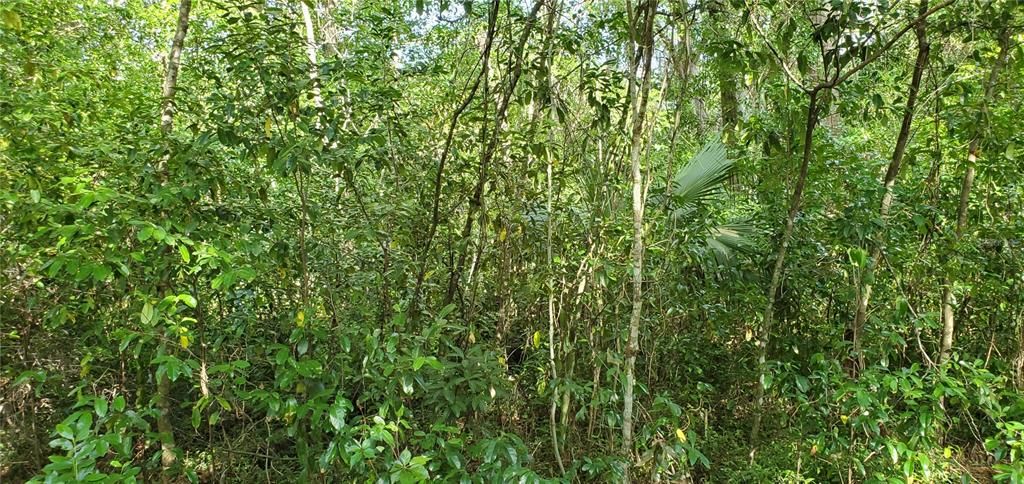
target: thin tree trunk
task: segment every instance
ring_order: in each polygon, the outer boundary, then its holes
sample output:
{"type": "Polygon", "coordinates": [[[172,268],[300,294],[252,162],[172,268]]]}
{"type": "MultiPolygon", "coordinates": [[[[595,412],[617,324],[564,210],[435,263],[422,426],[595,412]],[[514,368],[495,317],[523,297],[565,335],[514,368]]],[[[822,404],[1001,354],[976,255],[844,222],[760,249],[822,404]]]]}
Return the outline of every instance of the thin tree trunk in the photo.
{"type": "Polygon", "coordinates": [[[449,124],[448,131],[435,176],[430,223],[421,258],[408,311],[409,317],[414,318],[418,317],[418,308],[426,272],[426,268],[431,248],[440,220],[440,198],[445,166],[451,150],[455,129],[461,116],[471,104],[489,68],[489,61],[496,29],[496,22],[500,0],[493,0],[489,10],[487,32],[481,56],[481,70],[463,100],[453,113],[449,124]]]}
{"type": "Polygon", "coordinates": [[[1024,390],[1024,308],[1017,313],[1015,324],[1017,336],[1017,353],[1014,360],[1015,369],[1014,374],[1015,385],[1018,390],[1024,390]]]}
{"type": "MultiPolygon", "coordinates": [[[[880,236],[872,251],[864,277],[865,282],[857,294],[855,316],[852,329],[854,345],[854,354],[857,360],[857,370],[862,371],[865,367],[865,361],[861,346],[863,327],[866,321],[869,302],[872,290],[871,280],[876,266],[881,257],[886,238],[885,225],[893,200],[895,183],[898,176],[909,139],[917,99],[924,70],[927,64],[930,48],[926,35],[927,23],[924,19],[915,26],[918,49],[901,126],[891,160],[883,180],[884,191],[879,212],[883,225],[880,236]]],[[[920,16],[928,11],[928,0],[922,0],[919,8],[920,16]]]]}
{"type": "Polygon", "coordinates": [[[718,67],[718,77],[720,94],[721,114],[721,128],[724,141],[729,144],[733,144],[734,140],[734,133],[738,120],[738,110],[737,83],[735,74],[729,71],[723,59],[718,67]]]}
{"type": "MultiPolygon", "coordinates": [[[[329,144],[326,135],[322,133],[320,119],[323,113],[323,102],[319,83],[317,54],[315,34],[310,11],[305,1],[300,3],[304,27],[307,59],[309,63],[309,76],[314,107],[314,114],[313,131],[321,136],[320,141],[325,147],[329,144]]],[[[301,271],[302,276],[300,290],[302,311],[306,310],[309,306],[310,285],[307,240],[309,217],[306,183],[301,169],[296,169],[294,173],[296,188],[300,201],[300,211],[298,240],[299,244],[301,271]]],[[[300,422],[297,430],[298,440],[302,445],[308,438],[308,428],[304,422],[300,422]]],[[[303,476],[312,468],[313,464],[308,459],[303,465],[303,476]]]]}
{"type": "MultiPolygon", "coordinates": [[[[501,128],[505,121],[509,104],[522,73],[525,45],[533,29],[539,10],[546,0],[537,0],[526,18],[524,27],[516,46],[511,52],[514,57],[508,77],[508,82],[500,100],[497,105],[494,120],[494,126],[487,143],[483,145],[482,149],[477,182],[469,202],[466,221],[464,225],[459,244],[460,254],[449,276],[448,289],[444,304],[450,304],[454,299],[460,278],[466,263],[475,217],[478,211],[482,210],[484,190],[488,177],[489,166],[494,156],[495,151],[500,138],[501,128]]],[[[484,225],[481,220],[481,231],[484,225]]]]}
{"type": "Polygon", "coordinates": [[[336,57],[340,55],[337,45],[339,30],[333,16],[333,12],[335,7],[334,0],[324,0],[322,8],[322,31],[324,42],[324,46],[326,51],[329,56],[336,57]]]}
{"type": "Polygon", "coordinates": [[[759,437],[764,399],[764,379],[766,372],[766,357],[774,314],[776,293],[780,285],[784,266],[784,259],[790,243],[795,224],[796,217],[800,210],[810,161],[813,151],[813,133],[818,120],[818,97],[820,89],[816,88],[809,93],[808,111],[805,129],[802,159],[798,178],[790,202],[790,207],[777,252],[767,295],[767,302],[759,340],[758,369],[758,380],[755,390],[756,405],[751,434],[752,449],[756,449],[759,437]]]}
{"type": "MultiPolygon", "coordinates": [[[[305,29],[306,51],[309,64],[309,76],[314,107],[314,120],[313,127],[315,132],[321,132],[321,118],[323,114],[323,103],[320,86],[315,33],[312,21],[312,16],[308,7],[305,2],[300,2],[301,12],[305,29]]],[[[302,273],[301,292],[303,307],[309,304],[309,286],[308,254],[306,241],[309,223],[309,216],[306,184],[301,170],[296,169],[295,174],[296,187],[300,198],[299,242],[301,267],[302,273]]],[[[326,134],[321,134],[321,142],[326,147],[328,143],[326,134]]]]}
{"type": "MultiPolygon", "coordinates": [[[[684,57],[681,68],[678,59],[678,50],[673,37],[669,46],[669,51],[671,55],[672,63],[676,68],[676,73],[682,80],[677,96],[674,115],[669,144],[669,158],[666,164],[666,193],[672,193],[672,184],[675,173],[672,161],[676,151],[676,143],[682,115],[684,102],[689,91],[689,80],[691,68],[691,58],[689,44],[689,22],[684,25],[683,34],[683,43],[685,47],[684,57]]],[[[665,197],[665,205],[669,203],[670,197],[665,197]]]]}
{"type": "Polygon", "coordinates": [[[558,394],[556,383],[557,378],[557,370],[555,354],[555,332],[556,318],[555,309],[553,253],[552,249],[554,228],[553,217],[553,184],[552,161],[550,156],[546,156],[547,212],[547,227],[546,262],[548,272],[547,281],[547,294],[549,361],[551,376],[550,382],[552,393],[549,415],[550,431],[553,449],[560,471],[564,474],[565,470],[560,453],[557,434],[556,413],[558,394]]]}
{"type": "MultiPolygon", "coordinates": [[[[975,175],[975,164],[980,155],[980,146],[984,130],[983,126],[988,108],[988,104],[992,99],[999,74],[1006,61],[1010,44],[1010,28],[1004,27],[999,38],[1000,50],[997,58],[989,74],[985,87],[982,102],[968,150],[967,166],[961,187],[954,241],[954,245],[958,242],[967,226],[967,214],[970,195],[975,175]]],[[[943,287],[941,311],[943,324],[940,347],[939,364],[945,363],[950,356],[955,329],[955,324],[952,297],[952,281],[947,277],[943,287]]]]}
{"type": "MultiPolygon", "coordinates": [[[[173,129],[173,120],[175,108],[175,99],[181,54],[189,25],[189,16],[191,8],[191,0],[180,0],[177,25],[166,62],[166,69],[162,85],[161,118],[160,128],[165,140],[169,137],[173,129]]],[[[160,159],[157,166],[157,174],[161,182],[166,182],[168,175],[168,164],[170,157],[169,147],[160,159]]]]}
{"type": "MultiPolygon", "coordinates": [[[[555,290],[553,258],[554,220],[553,162],[549,152],[545,150],[546,167],[547,231],[546,263],[548,272],[547,279],[547,287],[549,363],[551,375],[550,383],[552,392],[549,413],[549,424],[553,450],[560,472],[565,475],[565,467],[561,456],[556,417],[559,393],[557,384],[556,343],[555,335],[557,318],[555,308],[555,290]]],[[[553,78],[551,67],[553,54],[552,43],[555,20],[559,12],[558,0],[555,0],[553,4],[549,5],[544,38],[544,57],[542,61],[542,72],[546,71],[546,89],[544,98],[545,104],[534,110],[531,102],[531,134],[529,138],[532,141],[539,110],[545,108],[551,113],[553,78]]]]}
{"type": "MultiPolygon", "coordinates": [[[[311,13],[305,1],[299,1],[305,29],[306,47],[307,58],[310,64],[308,73],[311,83],[311,90],[315,111],[314,129],[320,132],[321,122],[320,118],[323,111],[323,104],[318,73],[319,69],[317,59],[317,47],[311,13]]],[[[326,146],[326,137],[324,140],[326,146]]]]}
{"type": "MultiPolygon", "coordinates": [[[[623,453],[628,461],[623,480],[628,483],[630,479],[631,456],[633,448],[633,412],[635,377],[634,373],[636,357],[639,347],[639,329],[642,318],[644,236],[644,183],[641,162],[641,156],[644,146],[642,140],[650,86],[652,56],[654,47],[653,38],[654,15],[657,7],[657,0],[650,0],[644,18],[642,37],[637,37],[635,28],[631,28],[632,37],[631,44],[643,50],[642,79],[639,86],[638,98],[633,98],[633,123],[630,147],[631,176],[632,180],[633,240],[631,253],[632,269],[632,307],[627,345],[625,351],[625,380],[622,437],[623,453]]],[[[635,76],[635,68],[630,71],[631,77],[635,76]]],[[[631,58],[635,55],[634,49],[630,49],[631,58]]],[[[639,20],[637,11],[637,18],[633,19],[634,23],[639,20]]]]}
{"type": "Polygon", "coordinates": [[[189,16],[191,8],[191,0],[180,0],[179,5],[178,19],[175,33],[166,63],[166,69],[162,87],[161,132],[165,135],[169,135],[173,127],[173,122],[175,103],[175,97],[180,64],[180,58],[189,25],[189,16]]]}
{"type": "MultiPolygon", "coordinates": [[[[172,133],[177,83],[181,54],[189,25],[189,16],[191,8],[191,0],[180,0],[178,8],[178,21],[168,57],[162,88],[161,132],[165,139],[172,133]]],[[[170,382],[166,372],[162,372],[157,379],[157,391],[156,406],[158,411],[157,426],[161,441],[161,456],[162,478],[163,482],[169,482],[171,469],[176,465],[176,445],[171,421],[170,382]]],[[[169,148],[160,161],[156,171],[161,181],[166,181],[170,154],[169,148]]]]}

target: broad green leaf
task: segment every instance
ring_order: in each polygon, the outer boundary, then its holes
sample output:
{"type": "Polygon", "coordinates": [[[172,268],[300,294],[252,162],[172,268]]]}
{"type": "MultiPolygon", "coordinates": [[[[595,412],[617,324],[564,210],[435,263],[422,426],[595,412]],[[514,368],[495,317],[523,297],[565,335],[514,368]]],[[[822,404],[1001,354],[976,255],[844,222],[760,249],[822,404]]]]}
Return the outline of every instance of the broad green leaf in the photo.
{"type": "Polygon", "coordinates": [[[141,321],[143,325],[151,325],[155,323],[155,312],[153,306],[148,302],[146,302],[143,307],[140,316],[141,321]]]}
{"type": "Polygon", "coordinates": [[[197,305],[197,300],[192,296],[188,294],[178,294],[178,300],[182,302],[187,306],[194,309],[197,305]]]}

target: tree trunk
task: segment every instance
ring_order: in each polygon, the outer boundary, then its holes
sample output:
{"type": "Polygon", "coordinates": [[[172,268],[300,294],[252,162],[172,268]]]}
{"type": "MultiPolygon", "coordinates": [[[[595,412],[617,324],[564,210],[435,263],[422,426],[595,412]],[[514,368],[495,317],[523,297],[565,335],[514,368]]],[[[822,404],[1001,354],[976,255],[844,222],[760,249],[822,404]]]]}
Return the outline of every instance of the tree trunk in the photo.
{"type": "MultiPolygon", "coordinates": [[[[189,16],[191,8],[191,0],[180,0],[178,20],[175,33],[167,59],[165,73],[162,85],[161,116],[160,128],[166,142],[172,131],[175,106],[175,99],[181,54],[189,25],[189,16]]],[[[168,147],[158,162],[156,171],[160,181],[165,182],[168,177],[168,164],[170,157],[170,151],[168,147]]]]}
{"type": "MultiPolygon", "coordinates": [[[[191,8],[191,0],[180,0],[177,25],[167,60],[165,74],[162,87],[161,132],[165,139],[169,137],[173,128],[174,107],[181,54],[189,25],[189,16],[191,8]]],[[[170,394],[170,382],[166,372],[161,372],[157,378],[157,389],[156,406],[158,411],[157,426],[161,442],[161,456],[162,480],[167,483],[170,479],[170,472],[176,463],[176,447],[170,415],[171,411],[170,394]]],[[[169,148],[162,157],[156,171],[161,181],[166,181],[170,152],[169,148]]]]}
{"type": "Polygon", "coordinates": [[[734,133],[738,120],[738,110],[737,83],[735,74],[729,71],[728,67],[724,65],[725,61],[723,59],[718,67],[718,77],[720,94],[721,114],[721,128],[724,141],[729,144],[734,143],[734,133]]]}
{"type": "Polygon", "coordinates": [[[340,55],[337,45],[339,30],[333,16],[334,8],[335,10],[334,0],[325,0],[322,7],[322,34],[324,41],[324,46],[326,51],[329,56],[336,57],[340,55]]]}
{"type": "MultiPolygon", "coordinates": [[[[559,393],[557,385],[556,343],[555,276],[553,262],[554,217],[553,162],[550,154],[545,150],[546,179],[547,239],[546,247],[547,285],[548,333],[551,398],[549,413],[549,424],[553,450],[560,472],[565,475],[565,468],[561,455],[556,418],[559,393]]],[[[531,102],[531,112],[530,141],[533,142],[533,134],[540,109],[546,109],[550,114],[552,97],[550,91],[553,87],[553,73],[551,69],[553,54],[552,43],[555,24],[559,11],[559,1],[555,0],[548,8],[544,41],[544,55],[541,70],[546,76],[545,92],[543,98],[545,104],[534,110],[531,102]]],[[[570,396],[566,391],[565,396],[570,396]]]]}
{"type": "MultiPolygon", "coordinates": [[[[305,29],[306,47],[307,58],[310,64],[308,73],[311,83],[311,90],[315,111],[314,129],[319,132],[321,127],[321,122],[320,118],[323,110],[323,104],[318,73],[319,69],[317,59],[317,46],[311,13],[305,1],[300,1],[301,12],[305,29]]],[[[323,140],[326,146],[326,138],[323,140]]]]}
{"type": "MultiPolygon", "coordinates": [[[[894,194],[894,186],[899,173],[909,138],[922,76],[927,63],[930,49],[926,34],[927,22],[923,20],[915,26],[918,49],[901,126],[891,160],[883,180],[884,191],[879,213],[883,223],[882,232],[872,251],[865,274],[863,286],[857,293],[855,316],[852,327],[854,346],[854,353],[857,363],[857,371],[862,371],[866,365],[861,346],[863,327],[866,321],[872,287],[871,280],[875,269],[881,257],[886,238],[885,225],[891,206],[894,194]]],[[[928,0],[922,0],[919,9],[920,15],[924,15],[928,8],[928,0]]]]}
{"type": "Polygon", "coordinates": [[[180,0],[179,5],[178,20],[175,33],[166,63],[166,69],[162,87],[162,98],[161,131],[164,135],[169,135],[173,127],[174,105],[181,54],[189,25],[189,17],[191,6],[191,0],[180,0]]]}
{"type": "MultiPolygon", "coordinates": [[[[649,90],[653,47],[653,27],[657,1],[651,0],[644,16],[644,28],[641,39],[636,36],[635,27],[630,29],[632,34],[631,44],[643,49],[642,79],[638,87],[639,91],[632,101],[633,124],[630,148],[631,173],[632,183],[633,239],[631,255],[633,277],[632,306],[628,340],[625,352],[625,380],[622,435],[623,453],[629,461],[624,476],[625,482],[629,482],[631,458],[633,447],[633,413],[635,377],[634,373],[636,356],[638,351],[639,329],[642,317],[644,234],[643,222],[644,218],[644,183],[641,165],[641,153],[644,147],[642,140],[649,90]]],[[[631,69],[631,76],[635,76],[635,69],[631,69]]]]}
{"type": "Polygon", "coordinates": [[[1017,340],[1017,353],[1014,359],[1014,363],[1015,367],[1014,374],[1015,385],[1018,390],[1024,390],[1024,309],[1017,313],[1015,325],[1017,340]]]}
{"type": "Polygon", "coordinates": [[[762,414],[764,395],[764,379],[766,372],[766,357],[774,314],[776,294],[781,283],[785,257],[795,225],[795,219],[800,210],[811,156],[814,130],[818,120],[818,98],[820,89],[816,88],[809,93],[808,111],[805,129],[802,159],[798,178],[790,202],[790,207],[777,252],[767,295],[767,302],[759,340],[758,369],[759,376],[755,391],[756,406],[751,433],[751,445],[755,450],[758,443],[762,414]]]}
{"type": "Polygon", "coordinates": [[[554,270],[553,263],[553,252],[552,248],[554,231],[553,216],[553,174],[551,158],[549,154],[546,159],[547,217],[547,229],[546,262],[548,272],[547,281],[548,336],[549,352],[549,362],[551,378],[550,383],[552,394],[549,415],[549,423],[553,449],[560,470],[564,475],[565,469],[560,454],[556,421],[556,410],[558,395],[556,383],[557,378],[557,371],[555,349],[555,328],[556,324],[554,270]]]}
{"type": "MultiPolygon", "coordinates": [[[[1000,51],[987,80],[980,109],[968,149],[967,165],[961,187],[954,241],[954,247],[963,234],[967,226],[967,213],[970,195],[975,175],[975,164],[980,154],[980,146],[984,130],[983,126],[988,108],[988,104],[992,99],[999,74],[1006,61],[1010,44],[1010,28],[1004,27],[1000,36],[1000,51]]],[[[947,277],[943,288],[941,310],[943,324],[940,347],[939,364],[944,363],[950,356],[955,329],[952,295],[952,281],[947,277]]]]}

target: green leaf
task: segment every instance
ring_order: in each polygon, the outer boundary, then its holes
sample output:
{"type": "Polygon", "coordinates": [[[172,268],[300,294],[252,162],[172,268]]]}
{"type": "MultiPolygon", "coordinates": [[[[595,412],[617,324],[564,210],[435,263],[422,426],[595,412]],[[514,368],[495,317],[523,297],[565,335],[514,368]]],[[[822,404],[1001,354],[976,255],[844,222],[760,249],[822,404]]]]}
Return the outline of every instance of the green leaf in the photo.
{"type": "Polygon", "coordinates": [[[886,446],[888,450],[890,459],[892,460],[893,465],[897,464],[899,459],[899,455],[897,450],[895,446],[890,443],[887,443],[886,446]]]}
{"type": "Polygon", "coordinates": [[[345,425],[346,410],[352,405],[347,400],[339,395],[334,403],[329,409],[328,413],[331,426],[337,431],[340,431],[345,425]]]}
{"type": "Polygon", "coordinates": [[[864,249],[858,248],[851,248],[848,252],[851,263],[852,264],[857,267],[861,267],[862,268],[867,266],[868,258],[868,254],[864,249]]]}
{"type": "Polygon", "coordinates": [[[417,372],[424,364],[428,365],[432,368],[439,370],[443,368],[443,364],[434,356],[417,356],[413,362],[412,369],[417,372]]]}
{"type": "Polygon", "coordinates": [[[197,300],[192,296],[188,294],[181,294],[177,296],[178,300],[182,302],[186,305],[191,308],[195,308],[197,305],[197,300]]]}
{"type": "Polygon", "coordinates": [[[411,394],[415,391],[411,380],[407,377],[403,376],[400,380],[402,385],[403,391],[406,394],[411,394]]]}
{"type": "Polygon", "coordinates": [[[456,307],[455,303],[449,304],[442,308],[437,315],[436,319],[443,319],[453,311],[456,307]]]}
{"type": "Polygon", "coordinates": [[[109,278],[113,271],[105,265],[98,265],[92,268],[92,278],[97,282],[103,282],[109,278]]]}
{"type": "Polygon", "coordinates": [[[102,418],[106,416],[108,409],[108,403],[106,399],[102,397],[96,397],[94,401],[94,409],[97,415],[102,418]]]}
{"type": "Polygon", "coordinates": [[[802,392],[806,393],[810,389],[809,381],[807,378],[801,375],[796,375],[796,384],[798,389],[802,392]]]}
{"type": "Polygon", "coordinates": [[[186,264],[190,262],[190,254],[188,248],[183,245],[179,245],[178,248],[180,254],[182,259],[186,264]]]}
{"type": "Polygon", "coordinates": [[[58,435],[67,439],[72,440],[74,439],[74,433],[68,425],[63,423],[59,423],[61,424],[57,424],[55,428],[58,435]]]}
{"type": "Polygon", "coordinates": [[[141,321],[143,325],[150,325],[155,323],[155,314],[153,306],[148,302],[146,302],[143,307],[140,316],[141,321]]]}

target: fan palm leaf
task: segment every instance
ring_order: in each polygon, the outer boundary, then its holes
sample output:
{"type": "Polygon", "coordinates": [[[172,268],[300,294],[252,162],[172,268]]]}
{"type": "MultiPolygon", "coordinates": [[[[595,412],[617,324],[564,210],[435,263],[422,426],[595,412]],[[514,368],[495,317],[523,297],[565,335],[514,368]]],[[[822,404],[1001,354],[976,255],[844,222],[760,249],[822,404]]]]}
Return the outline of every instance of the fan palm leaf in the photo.
{"type": "Polygon", "coordinates": [[[707,246],[713,254],[719,264],[725,264],[732,260],[735,253],[753,250],[756,245],[754,238],[758,234],[758,229],[748,221],[740,220],[726,223],[709,229],[705,238],[707,246]]]}
{"type": "Polygon", "coordinates": [[[688,211],[700,201],[705,200],[721,191],[724,182],[728,177],[733,166],[733,160],[728,158],[725,147],[720,140],[715,139],[707,144],[684,166],[675,175],[672,182],[672,192],[678,209],[688,211]]]}

